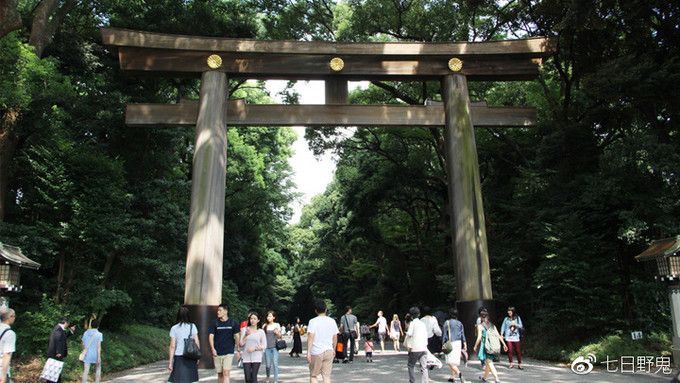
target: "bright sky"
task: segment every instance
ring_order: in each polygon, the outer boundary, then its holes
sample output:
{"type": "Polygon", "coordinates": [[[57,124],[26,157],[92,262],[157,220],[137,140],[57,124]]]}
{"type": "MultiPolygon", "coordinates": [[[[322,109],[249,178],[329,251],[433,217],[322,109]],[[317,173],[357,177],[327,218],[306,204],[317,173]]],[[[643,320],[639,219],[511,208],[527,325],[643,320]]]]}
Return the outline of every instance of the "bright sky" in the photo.
{"type": "MultiPolygon", "coordinates": [[[[294,172],[293,179],[297,187],[297,191],[302,194],[302,198],[292,203],[294,213],[289,223],[293,224],[299,222],[302,207],[311,201],[312,197],[325,191],[328,184],[332,181],[336,165],[330,153],[325,153],[317,159],[313,154],[304,138],[305,127],[293,127],[298,137],[293,146],[295,153],[289,161],[294,172]]],[[[325,104],[325,99],[324,81],[298,81],[294,88],[300,96],[300,104],[325,104]]],[[[276,94],[285,88],[287,81],[283,80],[270,80],[266,82],[266,87],[275,100],[280,103],[282,99],[276,94]]],[[[358,87],[366,88],[368,84],[364,82],[360,83],[354,83],[350,82],[349,87],[350,91],[358,87]]]]}

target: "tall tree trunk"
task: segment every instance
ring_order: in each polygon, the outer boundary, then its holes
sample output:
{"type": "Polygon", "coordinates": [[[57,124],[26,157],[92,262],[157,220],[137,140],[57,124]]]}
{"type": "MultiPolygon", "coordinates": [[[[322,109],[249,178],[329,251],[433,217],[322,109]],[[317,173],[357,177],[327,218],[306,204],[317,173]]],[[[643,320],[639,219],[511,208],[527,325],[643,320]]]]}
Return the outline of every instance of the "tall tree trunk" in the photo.
{"type": "Polygon", "coordinates": [[[102,281],[100,286],[105,289],[109,287],[110,283],[110,278],[113,265],[117,257],[116,256],[114,252],[110,252],[112,253],[107,254],[106,261],[104,268],[102,281]]]}
{"type": "Polygon", "coordinates": [[[52,40],[57,30],[62,23],[65,17],[76,4],[76,0],[67,0],[59,7],[60,0],[42,0],[35,9],[33,15],[33,19],[29,41],[29,44],[33,46],[37,55],[42,58],[44,50],[52,40]]]}
{"type": "Polygon", "coordinates": [[[0,222],[4,221],[7,208],[7,196],[8,192],[9,176],[11,168],[11,162],[19,142],[18,136],[16,134],[14,128],[19,117],[19,111],[11,109],[4,112],[0,121],[0,222]]]}
{"type": "Polygon", "coordinates": [[[57,285],[54,297],[55,304],[59,304],[61,301],[61,292],[63,285],[64,276],[65,262],[65,254],[62,252],[59,257],[58,273],[57,280],[57,285]]]}
{"type": "Polygon", "coordinates": [[[15,30],[21,29],[22,25],[22,21],[19,13],[17,8],[18,2],[17,0],[0,0],[0,38],[15,30]]]}

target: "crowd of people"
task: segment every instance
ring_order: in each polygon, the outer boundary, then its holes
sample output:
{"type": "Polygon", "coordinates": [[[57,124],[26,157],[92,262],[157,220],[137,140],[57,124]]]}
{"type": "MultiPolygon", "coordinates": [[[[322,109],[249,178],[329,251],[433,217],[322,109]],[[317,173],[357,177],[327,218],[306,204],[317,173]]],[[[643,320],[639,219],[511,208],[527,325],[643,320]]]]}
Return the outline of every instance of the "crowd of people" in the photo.
{"type": "MultiPolygon", "coordinates": [[[[267,311],[262,320],[258,312],[251,310],[241,323],[229,317],[229,305],[221,304],[208,330],[208,349],[213,357],[218,383],[229,383],[232,367],[236,365],[243,370],[246,383],[257,383],[261,365],[265,365],[266,382],[279,383],[279,361],[280,351],[289,347],[283,336],[287,334],[291,336],[292,344],[289,354],[290,358],[300,358],[303,354],[302,335],[307,335],[306,359],[308,363],[310,382],[316,383],[321,375],[323,383],[329,383],[333,363],[353,363],[359,349],[363,349],[366,363],[372,363],[375,348],[379,344],[379,352],[384,353],[387,338],[392,341],[395,352],[400,353],[402,345],[408,351],[407,366],[410,383],[416,383],[416,365],[420,366],[420,383],[428,382],[430,368],[442,366],[441,356],[451,372],[448,382],[465,381],[459,366],[469,359],[464,324],[459,320],[457,310],[451,309],[448,314],[434,313],[427,307],[411,307],[402,322],[397,314],[393,314],[389,325],[382,311],[378,312],[374,324],[361,324],[349,305],[338,321],[328,316],[325,301],[315,300],[314,307],[316,316],[305,326],[298,317],[293,323],[283,326],[277,322],[275,311],[267,311]]],[[[495,364],[498,360],[502,349],[508,354],[508,367],[522,369],[521,339],[524,331],[524,326],[514,307],[509,307],[499,331],[492,321],[487,309],[481,307],[476,323],[472,324],[476,337],[473,348],[482,370],[479,380],[486,382],[492,375],[496,383],[500,381],[495,364]]],[[[201,357],[198,327],[191,321],[189,307],[181,306],[177,313],[177,323],[171,328],[168,352],[169,383],[198,383],[198,361],[201,357]]],[[[92,367],[96,383],[101,381],[103,334],[98,330],[99,322],[93,319],[81,338],[83,350],[79,358],[83,364],[82,383],[87,383],[92,367]]],[[[11,328],[16,318],[15,311],[9,308],[1,308],[0,315],[0,383],[11,382],[11,359],[16,347],[16,335],[11,328]]],[[[49,337],[47,357],[63,363],[68,354],[68,338],[76,333],[76,326],[64,318],[55,325],[49,337]]]]}
{"type": "MultiPolygon", "coordinates": [[[[385,340],[390,339],[393,343],[394,351],[400,352],[402,345],[408,351],[407,366],[409,382],[415,383],[417,379],[416,365],[420,365],[420,383],[428,382],[430,368],[442,366],[441,356],[451,372],[450,382],[465,381],[460,368],[461,363],[468,363],[468,347],[464,324],[459,320],[457,311],[453,309],[443,315],[432,314],[429,308],[412,307],[405,316],[403,323],[397,314],[393,315],[389,325],[382,311],[378,311],[376,321],[370,325],[361,325],[349,306],[338,320],[328,317],[325,302],[317,300],[314,308],[317,315],[305,327],[297,317],[293,323],[283,326],[276,321],[276,313],[268,310],[262,322],[256,310],[249,312],[246,319],[239,324],[228,316],[229,308],[225,303],[219,306],[216,319],[209,329],[209,346],[213,356],[219,383],[228,383],[233,364],[243,369],[246,383],[257,383],[261,364],[265,364],[266,382],[279,383],[279,351],[288,347],[283,339],[285,334],[292,334],[293,346],[288,356],[298,359],[302,354],[302,335],[307,334],[306,360],[308,364],[310,383],[316,383],[320,376],[323,382],[329,383],[333,363],[353,363],[361,347],[364,351],[365,362],[372,363],[375,348],[379,344],[381,353],[385,353],[385,340]]],[[[511,306],[500,330],[492,323],[488,310],[484,308],[480,309],[477,322],[469,324],[475,328],[476,337],[473,348],[482,370],[479,380],[486,382],[492,375],[496,382],[500,382],[494,362],[497,362],[502,348],[508,355],[510,368],[514,367],[514,358],[517,358],[517,368],[522,369],[521,338],[524,324],[511,306]]],[[[198,381],[198,365],[196,357],[188,356],[183,345],[190,340],[200,347],[196,327],[188,319],[189,311],[185,306],[178,311],[178,322],[170,331],[169,365],[170,375],[168,381],[175,383],[189,383],[198,381]]]]}

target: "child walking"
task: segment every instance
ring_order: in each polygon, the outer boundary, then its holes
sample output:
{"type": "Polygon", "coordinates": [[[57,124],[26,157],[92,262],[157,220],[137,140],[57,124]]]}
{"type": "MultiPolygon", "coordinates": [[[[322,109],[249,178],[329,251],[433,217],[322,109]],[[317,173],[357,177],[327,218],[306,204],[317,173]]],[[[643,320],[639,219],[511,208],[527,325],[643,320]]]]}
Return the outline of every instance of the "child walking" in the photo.
{"type": "Polygon", "coordinates": [[[367,363],[372,362],[373,362],[372,358],[373,354],[373,341],[371,340],[371,336],[370,334],[366,334],[365,336],[364,349],[367,363]]]}

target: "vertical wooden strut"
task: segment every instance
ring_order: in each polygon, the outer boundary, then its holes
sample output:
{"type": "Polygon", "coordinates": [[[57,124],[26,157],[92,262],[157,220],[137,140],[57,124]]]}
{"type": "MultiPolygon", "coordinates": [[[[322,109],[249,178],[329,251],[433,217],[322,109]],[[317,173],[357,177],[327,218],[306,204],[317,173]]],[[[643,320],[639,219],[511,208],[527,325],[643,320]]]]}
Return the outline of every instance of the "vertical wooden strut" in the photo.
{"type": "Polygon", "coordinates": [[[347,104],[348,100],[348,84],[347,80],[334,78],[325,80],[325,103],[330,105],[333,104],[347,104]]]}
{"type": "MultiPolygon", "coordinates": [[[[202,345],[207,345],[208,336],[207,331],[209,321],[214,318],[216,308],[221,302],[222,296],[224,217],[226,167],[226,112],[227,78],[225,73],[216,71],[203,72],[200,92],[199,109],[196,127],[196,139],[193,165],[191,207],[188,237],[187,266],[185,286],[185,304],[189,305],[193,321],[197,324],[202,345]]],[[[208,347],[201,347],[203,352],[202,367],[211,367],[212,359],[208,347]]]]}
{"type": "Polygon", "coordinates": [[[481,306],[489,306],[492,296],[489,262],[477,151],[470,111],[470,104],[466,76],[459,74],[452,74],[444,77],[442,81],[442,93],[445,110],[445,130],[448,182],[448,191],[451,208],[450,221],[455,249],[457,292],[459,310],[464,311],[463,315],[468,317],[464,323],[473,323],[477,308],[481,306]]]}

